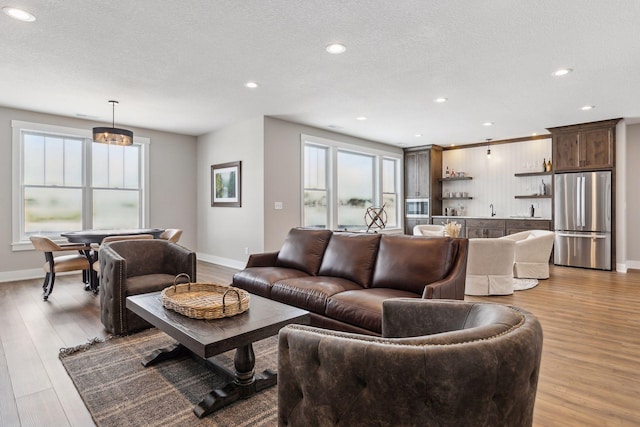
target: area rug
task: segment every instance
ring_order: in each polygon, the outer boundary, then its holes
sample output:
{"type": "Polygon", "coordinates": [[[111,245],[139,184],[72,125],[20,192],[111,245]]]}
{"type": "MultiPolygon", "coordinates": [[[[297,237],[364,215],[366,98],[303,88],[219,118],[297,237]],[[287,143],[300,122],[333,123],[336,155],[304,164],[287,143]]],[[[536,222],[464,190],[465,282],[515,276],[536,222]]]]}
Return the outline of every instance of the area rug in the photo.
{"type": "Polygon", "coordinates": [[[514,291],[518,291],[530,289],[538,285],[538,280],[536,279],[522,279],[514,278],[513,281],[513,289],[514,291]]]}
{"type": "MultiPolygon", "coordinates": [[[[85,403],[97,426],[246,426],[277,426],[277,387],[273,387],[198,420],[192,408],[209,392],[224,383],[224,379],[205,366],[203,362],[188,356],[168,361],[146,368],[141,365],[141,359],[156,349],[166,347],[176,341],[156,328],[126,337],[114,338],[103,342],[91,343],[72,349],[61,349],[60,359],[85,403]]],[[[277,336],[254,343],[256,372],[277,368],[277,336]]],[[[217,361],[232,370],[234,350],[215,357],[217,361]]]]}

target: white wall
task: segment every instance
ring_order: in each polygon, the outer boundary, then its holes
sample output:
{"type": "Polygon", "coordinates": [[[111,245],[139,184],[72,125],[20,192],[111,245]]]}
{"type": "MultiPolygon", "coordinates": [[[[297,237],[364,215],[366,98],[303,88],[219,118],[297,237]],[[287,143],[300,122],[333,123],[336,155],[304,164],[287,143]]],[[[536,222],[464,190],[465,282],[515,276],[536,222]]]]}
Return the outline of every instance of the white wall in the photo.
{"type": "Polygon", "coordinates": [[[525,195],[538,193],[541,181],[545,182],[547,192],[551,194],[551,176],[537,177],[515,177],[514,173],[541,172],[543,159],[549,160],[552,152],[551,139],[541,139],[514,143],[491,145],[491,159],[486,156],[487,146],[447,150],[443,151],[443,174],[446,169],[464,172],[473,179],[469,181],[456,181],[443,184],[443,191],[462,192],[467,191],[473,200],[444,201],[443,207],[457,208],[460,204],[465,207],[464,216],[490,217],[490,204],[493,204],[498,217],[506,217],[518,215],[528,216],[530,207],[533,203],[535,210],[535,216],[550,219],[552,215],[552,199],[515,199],[514,195],[525,195]]]}
{"type": "MultiPolygon", "coordinates": [[[[180,242],[184,246],[194,248],[196,244],[196,176],[193,166],[196,160],[196,137],[125,126],[133,131],[135,135],[151,138],[149,167],[150,181],[149,187],[150,219],[148,226],[162,228],[183,228],[183,235],[180,242]]],[[[31,251],[13,252],[11,248],[12,232],[11,227],[12,197],[12,135],[11,120],[15,120],[78,128],[91,128],[100,124],[89,121],[8,108],[0,106],[0,175],[0,200],[4,201],[0,206],[0,282],[30,277],[41,277],[44,260],[42,253],[31,251]]]]}
{"type": "Polygon", "coordinates": [[[264,188],[264,222],[265,226],[264,235],[265,249],[269,251],[279,249],[289,229],[301,225],[302,196],[301,181],[301,134],[309,135],[377,149],[399,153],[403,152],[401,148],[378,143],[373,141],[352,137],[321,129],[269,117],[265,117],[264,122],[265,171],[264,188]],[[273,204],[278,201],[283,203],[283,210],[275,210],[273,204]]]}
{"type": "Polygon", "coordinates": [[[198,137],[197,166],[198,186],[197,190],[198,232],[198,257],[204,260],[237,268],[243,268],[248,257],[247,253],[258,253],[264,251],[264,186],[263,182],[264,172],[264,135],[263,116],[231,125],[219,130],[198,137]],[[241,207],[211,207],[211,165],[241,160],[241,207]]]}
{"type": "MultiPolygon", "coordinates": [[[[626,228],[625,232],[626,248],[626,260],[621,259],[617,259],[618,264],[626,261],[626,267],[640,270],[640,172],[639,168],[640,162],[640,123],[626,126],[626,151],[625,155],[626,173],[626,180],[624,192],[626,203],[622,201],[619,194],[616,208],[619,214],[625,215],[626,219],[626,228]]],[[[618,176],[617,183],[624,177],[618,176]]]]}

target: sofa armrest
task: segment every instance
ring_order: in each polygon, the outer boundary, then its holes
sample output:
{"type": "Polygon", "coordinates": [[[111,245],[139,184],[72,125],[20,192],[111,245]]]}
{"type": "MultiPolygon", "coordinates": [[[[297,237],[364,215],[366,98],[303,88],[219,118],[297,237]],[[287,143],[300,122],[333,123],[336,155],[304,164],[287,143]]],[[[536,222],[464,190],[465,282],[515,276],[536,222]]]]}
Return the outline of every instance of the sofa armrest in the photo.
{"type": "Polygon", "coordinates": [[[429,284],[423,289],[422,299],[454,299],[463,300],[464,296],[466,275],[468,252],[468,239],[457,238],[453,240],[456,247],[454,251],[455,260],[450,271],[446,277],[439,281],[429,284]]]}
{"type": "Polygon", "coordinates": [[[276,252],[272,252],[256,254],[252,254],[250,255],[245,268],[254,267],[271,267],[275,266],[277,258],[279,252],[277,250],[276,252]]]}

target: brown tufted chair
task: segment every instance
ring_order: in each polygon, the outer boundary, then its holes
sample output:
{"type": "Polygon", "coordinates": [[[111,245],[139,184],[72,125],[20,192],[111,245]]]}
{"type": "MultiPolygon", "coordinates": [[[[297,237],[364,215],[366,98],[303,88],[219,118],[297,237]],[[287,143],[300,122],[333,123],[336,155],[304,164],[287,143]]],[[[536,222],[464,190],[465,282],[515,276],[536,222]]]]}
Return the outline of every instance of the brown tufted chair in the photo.
{"type": "Polygon", "coordinates": [[[299,325],[290,325],[281,330],[279,336],[278,391],[278,418],[280,426],[456,426],[531,426],[538,378],[543,338],[541,326],[533,315],[518,308],[499,304],[442,300],[392,299],[383,303],[383,338],[325,330],[299,325]]]}
{"type": "Polygon", "coordinates": [[[196,281],[196,254],[189,250],[175,243],[160,239],[150,240],[132,240],[118,241],[105,244],[100,248],[100,294],[101,320],[106,330],[114,335],[123,335],[152,326],[126,308],[126,300],[127,296],[159,291],[173,284],[176,276],[181,273],[187,273],[192,281],[196,281]]]}

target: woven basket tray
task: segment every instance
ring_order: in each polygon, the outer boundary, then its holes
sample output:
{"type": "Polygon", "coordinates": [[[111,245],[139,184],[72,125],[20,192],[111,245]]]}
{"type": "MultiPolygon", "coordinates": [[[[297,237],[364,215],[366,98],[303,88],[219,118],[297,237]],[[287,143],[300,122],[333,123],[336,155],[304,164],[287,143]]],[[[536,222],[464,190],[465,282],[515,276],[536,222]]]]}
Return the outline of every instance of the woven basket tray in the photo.
{"type": "Polygon", "coordinates": [[[187,274],[183,273],[175,277],[174,285],[165,288],[161,293],[162,303],[165,308],[173,310],[188,317],[198,319],[215,319],[234,316],[248,310],[250,297],[248,292],[241,289],[219,284],[197,282],[191,283],[175,284],[181,276],[191,280],[187,274]]]}

